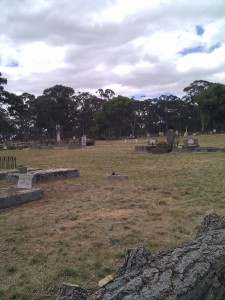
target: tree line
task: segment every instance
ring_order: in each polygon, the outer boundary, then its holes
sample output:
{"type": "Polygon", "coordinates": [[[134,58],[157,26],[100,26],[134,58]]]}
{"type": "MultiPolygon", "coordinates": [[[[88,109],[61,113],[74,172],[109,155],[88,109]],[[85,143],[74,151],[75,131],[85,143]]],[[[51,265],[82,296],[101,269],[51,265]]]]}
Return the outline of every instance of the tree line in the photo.
{"type": "Polygon", "coordinates": [[[114,91],[107,89],[98,89],[94,95],[88,92],[75,92],[73,88],[60,85],[56,85],[50,88],[44,90],[42,95],[36,97],[26,92],[20,95],[8,92],[5,88],[7,81],[0,72],[0,141],[13,140],[18,140],[22,141],[33,140],[48,140],[55,139],[56,135],[56,125],[60,126],[63,139],[69,139],[73,137],[79,137],[85,134],[89,137],[106,139],[115,138],[119,138],[123,136],[132,136],[143,135],[147,133],[156,134],[161,131],[164,132],[170,127],[183,133],[187,127],[189,132],[202,132],[215,129],[218,131],[225,131],[225,85],[201,80],[197,80],[193,82],[188,86],[184,88],[185,95],[181,98],[174,95],[162,95],[157,98],[141,100],[137,100],[119,95],[116,97],[114,91]]]}

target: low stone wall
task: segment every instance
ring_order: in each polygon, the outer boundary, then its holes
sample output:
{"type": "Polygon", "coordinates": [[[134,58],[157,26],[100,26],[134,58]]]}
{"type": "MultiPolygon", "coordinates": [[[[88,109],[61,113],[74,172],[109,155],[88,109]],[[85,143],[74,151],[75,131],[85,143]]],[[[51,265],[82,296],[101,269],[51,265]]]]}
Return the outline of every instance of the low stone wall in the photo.
{"type": "MultiPolygon", "coordinates": [[[[28,172],[28,174],[32,174],[33,176],[33,178],[32,182],[34,183],[48,181],[63,179],[75,177],[79,177],[79,171],[80,170],[71,168],[72,169],[60,168],[56,169],[40,170],[28,172]]],[[[13,183],[17,182],[19,178],[19,174],[17,173],[10,173],[6,175],[6,180],[13,183]]]]}
{"type": "Polygon", "coordinates": [[[205,219],[197,234],[193,239],[182,246],[167,251],[157,255],[152,255],[143,248],[139,248],[128,250],[124,264],[116,273],[113,281],[91,293],[82,289],[81,287],[63,284],[55,300],[147,300],[225,300],[225,275],[224,271],[225,267],[225,217],[220,217],[215,214],[209,214],[205,219]]]}
{"type": "Polygon", "coordinates": [[[5,188],[0,190],[0,209],[3,209],[18,205],[24,203],[43,198],[44,193],[43,190],[39,188],[27,190],[23,190],[15,188],[5,188]]]}

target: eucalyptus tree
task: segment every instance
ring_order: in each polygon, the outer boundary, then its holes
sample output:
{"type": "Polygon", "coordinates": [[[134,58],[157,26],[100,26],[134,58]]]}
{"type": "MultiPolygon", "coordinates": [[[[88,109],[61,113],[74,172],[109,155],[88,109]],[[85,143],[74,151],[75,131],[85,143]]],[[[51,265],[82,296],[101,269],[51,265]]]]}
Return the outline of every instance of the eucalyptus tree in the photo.
{"type": "Polygon", "coordinates": [[[11,139],[12,135],[14,134],[14,130],[13,125],[11,121],[7,110],[6,95],[7,92],[4,89],[4,85],[8,84],[7,83],[7,79],[3,77],[2,78],[2,74],[0,71],[0,140],[5,141],[11,139]]]}
{"type": "Polygon", "coordinates": [[[225,130],[225,85],[217,83],[214,84],[211,84],[208,88],[204,90],[195,97],[195,99],[198,103],[201,114],[204,119],[204,125],[203,130],[206,128],[211,130],[214,129],[225,130]]]}
{"type": "Polygon", "coordinates": [[[132,128],[134,120],[134,100],[127,97],[124,97],[119,95],[119,96],[112,99],[104,103],[101,110],[95,114],[96,132],[99,136],[103,136],[107,138],[119,138],[119,137],[132,134],[132,128]]]}
{"type": "Polygon", "coordinates": [[[206,116],[199,108],[198,102],[196,101],[196,97],[202,92],[210,87],[213,83],[205,80],[195,80],[188,86],[183,89],[183,90],[186,94],[183,98],[183,99],[187,104],[189,106],[188,108],[190,112],[190,118],[189,123],[192,123],[188,126],[190,127],[190,125],[194,127],[193,128],[197,129],[199,125],[197,124],[201,124],[201,131],[204,131],[205,127],[206,120],[206,116]]]}
{"type": "Polygon", "coordinates": [[[6,105],[8,114],[10,118],[10,122],[14,125],[14,130],[16,135],[15,138],[19,140],[26,141],[30,138],[32,134],[32,130],[34,130],[35,122],[34,118],[35,118],[33,105],[34,105],[35,96],[31,94],[25,93],[21,95],[17,95],[13,93],[5,92],[5,97],[4,101],[6,105]]]}
{"type": "Polygon", "coordinates": [[[107,101],[106,100],[96,97],[98,96],[93,95],[88,92],[78,92],[77,94],[73,96],[73,101],[75,101],[77,109],[77,116],[75,126],[75,135],[79,136],[85,134],[88,136],[92,136],[94,134],[94,130],[93,129],[95,125],[94,118],[94,114],[100,110],[102,109],[102,107],[103,103],[107,101]]]}
{"type": "Polygon", "coordinates": [[[73,100],[74,92],[72,88],[61,85],[56,85],[43,91],[43,95],[37,97],[35,101],[36,121],[36,125],[39,129],[39,133],[44,135],[45,137],[54,139],[56,135],[56,125],[61,125],[63,135],[66,136],[70,135],[75,122],[77,106],[75,101],[73,100]]]}
{"type": "Polygon", "coordinates": [[[100,89],[99,89],[95,92],[99,94],[102,99],[108,100],[112,99],[115,95],[115,92],[113,90],[109,89],[104,89],[106,90],[100,89]]]}

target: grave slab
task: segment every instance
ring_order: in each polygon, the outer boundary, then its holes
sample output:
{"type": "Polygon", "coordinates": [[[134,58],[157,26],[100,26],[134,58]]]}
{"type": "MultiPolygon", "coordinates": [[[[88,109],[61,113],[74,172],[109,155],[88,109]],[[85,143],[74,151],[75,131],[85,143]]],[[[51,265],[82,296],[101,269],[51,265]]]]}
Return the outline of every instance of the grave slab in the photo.
{"type": "MultiPolygon", "coordinates": [[[[13,173],[17,173],[20,171],[17,169],[11,169],[9,170],[4,169],[0,170],[0,180],[5,180],[8,173],[9,174],[13,173]]],[[[39,170],[43,170],[39,168],[28,168],[27,171],[30,172],[39,170]]]]}
{"type": "Polygon", "coordinates": [[[0,189],[0,209],[4,209],[7,208],[21,204],[43,198],[44,194],[43,190],[39,188],[31,189],[27,190],[23,189],[23,190],[17,188],[11,187],[10,188],[6,188],[0,189]]]}
{"type": "Polygon", "coordinates": [[[121,180],[125,179],[128,179],[128,176],[124,175],[116,174],[110,174],[105,176],[107,177],[105,178],[110,179],[121,179],[119,180],[123,179],[121,180]]]}
{"type": "MultiPolygon", "coordinates": [[[[79,177],[79,171],[78,169],[70,168],[56,168],[58,169],[53,169],[41,170],[29,172],[27,173],[33,175],[33,183],[37,183],[40,182],[57,180],[71,178],[75,177],[79,177]]],[[[13,183],[17,182],[19,178],[19,174],[17,173],[11,173],[6,175],[6,180],[13,183]]]]}

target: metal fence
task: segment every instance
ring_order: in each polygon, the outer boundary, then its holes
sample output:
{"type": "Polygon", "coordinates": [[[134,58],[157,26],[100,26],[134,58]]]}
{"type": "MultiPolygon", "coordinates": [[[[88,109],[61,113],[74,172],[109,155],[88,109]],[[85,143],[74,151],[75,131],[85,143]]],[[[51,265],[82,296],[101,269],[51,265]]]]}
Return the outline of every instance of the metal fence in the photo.
{"type": "Polygon", "coordinates": [[[0,169],[15,169],[16,167],[16,157],[10,156],[6,157],[8,156],[3,156],[5,157],[0,157],[0,169]]]}

